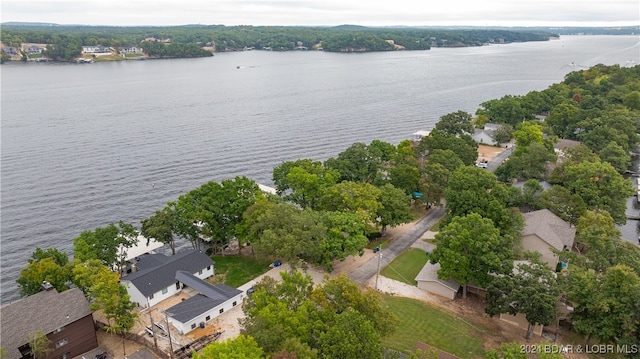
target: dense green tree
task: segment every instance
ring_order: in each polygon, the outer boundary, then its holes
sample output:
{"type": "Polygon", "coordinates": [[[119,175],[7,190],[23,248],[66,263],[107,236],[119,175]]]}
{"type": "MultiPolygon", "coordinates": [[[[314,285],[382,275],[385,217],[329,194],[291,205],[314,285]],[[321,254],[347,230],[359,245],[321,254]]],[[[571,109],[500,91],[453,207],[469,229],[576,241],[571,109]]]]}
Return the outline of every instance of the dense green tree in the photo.
{"type": "MultiPolygon", "coordinates": [[[[325,167],[331,168],[336,170],[340,173],[340,177],[339,181],[347,181],[372,183],[376,177],[381,166],[382,161],[382,157],[378,157],[373,155],[370,149],[366,144],[357,142],[353,144],[341,153],[335,158],[329,158],[325,163],[325,167]]],[[[375,148],[378,155],[379,146],[375,148]]]]}
{"type": "MultiPolygon", "coordinates": [[[[382,305],[380,294],[372,290],[363,293],[357,285],[344,276],[328,279],[320,285],[314,286],[310,276],[299,272],[289,273],[283,272],[281,284],[271,278],[267,277],[254,286],[255,292],[242,303],[246,316],[241,321],[241,333],[255,338],[259,346],[268,354],[278,353],[273,357],[292,358],[287,353],[313,353],[317,351],[317,357],[344,357],[349,358],[372,357],[381,358],[380,337],[387,333],[392,333],[395,326],[395,317],[382,305]]],[[[304,358],[312,358],[316,355],[312,354],[304,358]]]]}
{"type": "Polygon", "coordinates": [[[474,164],[478,155],[477,151],[478,145],[469,135],[456,136],[445,133],[436,129],[436,130],[431,131],[430,135],[424,138],[418,146],[418,151],[427,151],[430,153],[437,149],[453,151],[464,164],[469,165],[474,164]]]}
{"type": "Polygon", "coordinates": [[[498,99],[489,100],[480,104],[481,108],[475,113],[478,115],[485,115],[489,117],[491,122],[505,124],[509,124],[514,126],[532,115],[523,107],[523,102],[521,98],[515,96],[507,95],[498,100],[498,99]]]}
{"type": "Polygon", "coordinates": [[[30,263],[36,262],[41,260],[45,258],[50,258],[58,265],[62,267],[66,266],[69,262],[68,256],[66,253],[62,252],[56,248],[49,248],[44,250],[39,247],[37,247],[28,261],[30,263]]]}
{"type": "Polygon", "coordinates": [[[421,175],[420,171],[417,166],[413,166],[406,164],[400,164],[393,167],[388,170],[389,177],[389,183],[393,185],[396,188],[404,190],[406,194],[411,194],[419,189],[421,179],[421,175]]]}
{"type": "Polygon", "coordinates": [[[325,276],[322,285],[314,287],[311,297],[314,303],[321,308],[338,314],[346,311],[352,309],[366,316],[372,322],[375,329],[380,336],[390,336],[395,332],[396,328],[397,320],[396,316],[383,305],[381,295],[374,290],[369,289],[364,291],[354,282],[343,274],[333,277],[325,276]]]}
{"type": "Polygon", "coordinates": [[[410,207],[411,197],[405,193],[402,189],[396,188],[390,184],[386,184],[380,188],[380,195],[378,199],[380,206],[376,213],[377,222],[382,232],[384,232],[389,226],[393,227],[410,222],[413,218],[410,207]]]}
{"type": "Polygon", "coordinates": [[[543,144],[543,127],[539,123],[532,121],[527,121],[517,125],[514,134],[516,144],[515,154],[525,150],[528,146],[534,143],[543,144]]]}
{"type": "Polygon", "coordinates": [[[349,309],[336,315],[332,324],[326,331],[320,334],[319,341],[320,351],[324,357],[331,358],[360,359],[358,358],[382,358],[382,349],[380,336],[368,318],[362,314],[356,311],[349,309]]]}
{"type": "Polygon", "coordinates": [[[522,189],[522,204],[530,208],[535,210],[540,209],[540,198],[544,190],[542,186],[539,181],[534,179],[530,179],[525,182],[522,189]]]}
{"type": "Polygon", "coordinates": [[[129,299],[130,297],[123,285],[120,284],[120,275],[112,271],[97,259],[90,259],[81,263],[76,263],[73,269],[73,282],[83,291],[90,301],[90,306],[92,310],[101,310],[103,313],[107,322],[106,330],[112,333],[122,335],[124,344],[124,335],[134,326],[138,314],[133,311],[137,305],[129,299]]]}
{"type": "Polygon", "coordinates": [[[631,164],[631,157],[629,153],[621,146],[615,142],[611,141],[603,148],[598,152],[598,155],[602,161],[610,163],[619,173],[623,173],[627,171],[631,164]]]}
{"type": "Polygon", "coordinates": [[[316,359],[318,358],[318,349],[312,349],[307,343],[302,343],[299,339],[294,337],[295,338],[287,338],[282,344],[282,350],[271,357],[274,359],[297,359],[301,358],[316,359]]]}
{"type": "Polygon", "coordinates": [[[100,259],[105,266],[112,267],[117,267],[119,271],[124,259],[123,254],[120,250],[122,247],[129,248],[137,244],[138,232],[133,225],[120,221],[118,226],[112,223],[105,227],[99,227],[92,231],[88,230],[81,233],[80,236],[74,239],[74,250],[75,254],[74,259],[76,263],[86,261],[92,259],[100,259]]]}
{"type": "Polygon", "coordinates": [[[573,138],[574,132],[577,128],[579,108],[575,103],[565,102],[555,106],[545,121],[552,133],[561,138],[573,138]]]}
{"type": "Polygon", "coordinates": [[[621,232],[616,228],[612,217],[605,211],[601,211],[595,212],[591,211],[587,211],[579,219],[576,232],[575,246],[587,259],[582,266],[599,272],[603,272],[617,262],[617,252],[616,245],[620,240],[621,232]]]}
{"type": "Polygon", "coordinates": [[[429,155],[427,163],[424,167],[426,187],[426,189],[424,194],[426,203],[434,203],[439,205],[441,203],[441,199],[444,195],[444,191],[447,186],[452,172],[465,164],[463,163],[452,150],[434,149],[429,155]]]}
{"type": "Polygon", "coordinates": [[[313,161],[306,159],[301,160],[284,162],[279,166],[275,167],[273,171],[273,179],[277,190],[280,195],[288,193],[285,198],[305,208],[317,208],[319,198],[326,188],[336,184],[341,174],[336,169],[326,168],[318,161],[313,161]]]}
{"type": "Polygon", "coordinates": [[[327,230],[326,234],[319,244],[322,258],[320,262],[328,269],[332,269],[332,262],[334,259],[343,260],[348,256],[353,255],[363,254],[364,247],[368,244],[368,239],[365,234],[365,225],[359,216],[353,213],[345,212],[321,212],[321,220],[327,230]]]}
{"type": "Polygon", "coordinates": [[[628,93],[624,96],[623,104],[630,110],[640,110],[640,90],[635,90],[637,91],[632,91],[628,93]]]}
{"type": "Polygon", "coordinates": [[[50,257],[45,257],[40,260],[31,262],[24,268],[20,272],[20,276],[16,281],[22,295],[32,295],[42,291],[42,283],[45,281],[50,283],[57,291],[61,292],[69,288],[67,284],[71,277],[71,268],[69,265],[61,266],[50,257]]]}
{"type": "Polygon", "coordinates": [[[524,314],[528,324],[528,328],[525,338],[530,340],[535,325],[550,325],[556,318],[556,308],[560,290],[553,271],[543,263],[535,260],[530,262],[519,263],[510,274],[497,276],[490,281],[487,287],[486,299],[487,305],[486,312],[492,316],[499,314],[506,313],[513,315],[524,314]]]}
{"type": "Polygon", "coordinates": [[[551,189],[545,190],[540,196],[540,205],[542,208],[546,208],[564,220],[576,224],[578,220],[584,213],[587,209],[586,205],[580,196],[559,185],[554,185],[551,189]]]}
{"type": "Polygon", "coordinates": [[[253,248],[258,256],[271,259],[281,259],[295,268],[299,266],[301,260],[313,263],[319,263],[322,254],[320,244],[325,238],[327,231],[326,227],[322,224],[319,215],[309,210],[302,210],[291,204],[274,204],[266,202],[258,204],[247,212],[246,217],[247,232],[244,239],[252,243],[253,248]]]}
{"type": "Polygon", "coordinates": [[[617,265],[609,268],[605,273],[598,274],[592,271],[586,271],[574,266],[574,269],[569,272],[567,284],[567,297],[574,305],[574,310],[571,314],[574,330],[580,334],[587,335],[587,345],[591,337],[597,337],[601,343],[630,344],[637,343],[640,338],[640,316],[638,315],[640,306],[640,277],[630,268],[624,265],[617,265]]]}
{"type": "Polygon", "coordinates": [[[201,353],[194,352],[193,357],[195,359],[260,359],[265,358],[263,350],[258,345],[254,338],[240,334],[238,337],[232,339],[228,339],[223,342],[214,342],[203,348],[201,353]]]}
{"type": "Polygon", "coordinates": [[[178,231],[183,233],[194,243],[194,247],[199,248],[200,241],[204,239],[210,244],[215,252],[220,251],[224,245],[228,244],[231,239],[236,236],[236,228],[242,220],[244,211],[255,203],[261,193],[256,182],[245,177],[236,177],[232,180],[224,180],[220,183],[211,181],[179,197],[176,206],[176,215],[183,217],[177,222],[178,231]]]}
{"type": "Polygon", "coordinates": [[[322,195],[319,202],[319,209],[327,211],[342,211],[356,213],[367,223],[373,223],[376,219],[376,215],[382,206],[378,199],[380,198],[381,190],[374,186],[368,183],[344,181],[326,189],[322,195]]]}
{"type": "Polygon", "coordinates": [[[574,166],[569,166],[565,169],[563,186],[573,193],[577,194],[582,198],[589,209],[596,210],[605,210],[609,212],[617,224],[622,224],[626,222],[626,218],[625,211],[627,198],[635,193],[632,184],[618,173],[611,165],[605,162],[582,162],[574,166]]]}
{"type": "Polygon", "coordinates": [[[540,143],[535,142],[523,147],[518,147],[519,150],[512,154],[510,158],[499,166],[495,172],[496,176],[502,181],[509,182],[513,179],[537,179],[542,180],[547,177],[547,171],[549,163],[554,163],[557,158],[554,152],[550,150],[540,143]]]}
{"type": "Polygon", "coordinates": [[[438,278],[445,280],[454,279],[463,286],[463,296],[466,300],[466,285],[471,282],[483,286],[487,285],[491,280],[493,274],[506,274],[511,271],[513,262],[513,252],[512,245],[504,240],[500,235],[499,229],[495,227],[490,219],[482,218],[477,212],[464,216],[455,218],[435,236],[439,244],[430,255],[430,263],[440,263],[441,268],[438,272],[438,278]]]}
{"type": "Polygon", "coordinates": [[[142,220],[141,234],[147,238],[147,246],[149,243],[149,239],[153,239],[158,242],[169,245],[172,251],[172,254],[175,255],[176,246],[175,244],[174,233],[176,225],[176,214],[173,210],[173,208],[167,205],[162,210],[156,211],[154,215],[142,220]]]}
{"type": "Polygon", "coordinates": [[[462,111],[457,111],[440,117],[439,121],[436,123],[435,128],[447,134],[454,135],[460,135],[465,134],[472,135],[474,132],[473,119],[472,115],[466,112],[462,111]]]}

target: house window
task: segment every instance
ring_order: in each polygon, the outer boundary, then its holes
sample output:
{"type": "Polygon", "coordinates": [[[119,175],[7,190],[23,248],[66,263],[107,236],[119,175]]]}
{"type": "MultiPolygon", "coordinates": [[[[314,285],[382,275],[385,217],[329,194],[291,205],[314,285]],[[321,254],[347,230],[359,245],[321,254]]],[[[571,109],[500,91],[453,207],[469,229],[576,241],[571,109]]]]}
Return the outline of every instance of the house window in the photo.
{"type": "Polygon", "coordinates": [[[166,287],[162,289],[162,294],[167,294],[168,292],[168,287],[166,287]]]}
{"type": "Polygon", "coordinates": [[[196,328],[196,324],[194,323],[195,324],[191,324],[191,329],[195,329],[196,328]]]}
{"type": "Polygon", "coordinates": [[[210,271],[211,270],[211,266],[209,266],[211,265],[207,266],[207,271],[210,271]]]}
{"type": "Polygon", "coordinates": [[[64,330],[66,328],[63,326],[61,327],[60,327],[56,329],[51,333],[54,334],[55,334],[60,332],[64,330]]]}
{"type": "Polygon", "coordinates": [[[225,311],[224,310],[222,307],[219,311],[220,315],[221,314],[225,311]]]}
{"type": "Polygon", "coordinates": [[[235,301],[231,304],[234,306],[238,305],[237,304],[237,302],[235,301]]]}
{"type": "Polygon", "coordinates": [[[208,321],[211,319],[210,315],[208,316],[206,316],[205,320],[208,321]]]}
{"type": "Polygon", "coordinates": [[[202,275],[203,271],[201,270],[200,269],[198,273],[201,275],[202,275]]]}
{"type": "Polygon", "coordinates": [[[154,298],[154,296],[152,293],[149,297],[150,300],[154,298]]]}
{"type": "Polygon", "coordinates": [[[63,339],[55,343],[56,348],[59,348],[68,344],[68,339],[66,338],[63,339]]]}
{"type": "Polygon", "coordinates": [[[71,357],[71,353],[69,352],[64,353],[61,357],[60,355],[59,359],[70,359],[71,357]]]}
{"type": "Polygon", "coordinates": [[[179,290],[180,288],[180,282],[178,281],[176,281],[175,287],[176,285],[176,290],[179,290]]]}

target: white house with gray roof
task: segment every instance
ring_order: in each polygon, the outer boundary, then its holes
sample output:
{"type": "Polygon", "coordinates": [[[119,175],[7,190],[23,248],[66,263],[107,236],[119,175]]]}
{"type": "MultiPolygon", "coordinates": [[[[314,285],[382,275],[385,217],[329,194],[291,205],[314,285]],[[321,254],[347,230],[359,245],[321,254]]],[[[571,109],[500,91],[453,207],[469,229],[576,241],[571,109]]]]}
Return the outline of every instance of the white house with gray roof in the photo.
{"type": "Polygon", "coordinates": [[[175,279],[199,293],[169,308],[164,311],[170,323],[179,330],[183,334],[187,333],[206,323],[241,303],[243,298],[243,292],[238,289],[222,284],[213,285],[197,277],[186,271],[178,271],[175,279]]]}
{"type": "Polygon", "coordinates": [[[525,227],[522,233],[522,246],[524,250],[540,253],[542,261],[548,264],[554,271],[558,262],[558,257],[553,253],[552,248],[556,250],[571,249],[575,238],[576,228],[547,209],[534,211],[523,214],[525,221],[525,227]]]}
{"type": "Polygon", "coordinates": [[[132,300],[142,307],[152,306],[181,291],[185,284],[178,279],[177,273],[182,271],[187,272],[200,279],[206,279],[214,275],[214,261],[200,250],[188,250],[178,253],[174,256],[167,256],[160,254],[148,254],[140,257],[135,266],[135,271],[121,278],[121,282],[125,287],[132,300]]]}

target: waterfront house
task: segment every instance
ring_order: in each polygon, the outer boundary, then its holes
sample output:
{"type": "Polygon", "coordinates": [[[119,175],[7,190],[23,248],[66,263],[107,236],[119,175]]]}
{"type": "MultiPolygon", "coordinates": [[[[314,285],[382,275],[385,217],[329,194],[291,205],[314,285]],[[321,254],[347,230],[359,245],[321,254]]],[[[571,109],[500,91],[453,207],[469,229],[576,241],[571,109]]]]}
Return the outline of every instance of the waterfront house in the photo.
{"type": "Polygon", "coordinates": [[[187,272],[200,279],[206,279],[214,275],[214,262],[200,250],[188,250],[178,253],[174,256],[167,256],[160,254],[148,254],[140,256],[134,265],[133,272],[121,278],[121,282],[125,287],[132,301],[143,307],[152,306],[182,291],[185,285],[178,277],[177,273],[181,271],[187,272]]]}
{"type": "Polygon", "coordinates": [[[201,279],[186,271],[178,271],[176,274],[176,280],[197,293],[191,297],[169,308],[164,311],[169,322],[181,333],[185,334],[199,327],[204,328],[208,322],[225,312],[242,303],[244,293],[241,290],[222,284],[213,285],[201,279]]]}
{"type": "Polygon", "coordinates": [[[98,344],[92,313],[89,304],[81,290],[74,288],[59,293],[46,281],[43,285],[43,291],[0,307],[0,334],[2,348],[6,351],[6,359],[25,359],[33,357],[28,338],[35,333],[40,332],[46,335],[50,343],[50,353],[44,357],[38,357],[38,359],[70,359],[81,355],[96,348],[98,344]]]}

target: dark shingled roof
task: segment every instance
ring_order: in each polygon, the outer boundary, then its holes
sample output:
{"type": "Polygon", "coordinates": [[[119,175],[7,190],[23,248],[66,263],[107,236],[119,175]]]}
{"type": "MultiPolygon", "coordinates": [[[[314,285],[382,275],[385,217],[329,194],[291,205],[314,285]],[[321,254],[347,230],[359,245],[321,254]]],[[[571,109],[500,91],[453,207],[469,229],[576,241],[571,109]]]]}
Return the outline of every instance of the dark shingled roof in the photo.
{"type": "Polygon", "coordinates": [[[7,351],[7,359],[16,359],[21,357],[18,347],[28,342],[27,338],[29,334],[38,331],[47,334],[61,327],[66,326],[87,316],[92,313],[82,291],[77,288],[73,288],[60,293],[54,289],[40,292],[0,307],[0,335],[2,347],[7,351]]]}
{"type": "Polygon", "coordinates": [[[165,256],[152,255],[142,256],[138,263],[142,263],[141,269],[126,276],[121,278],[121,281],[130,281],[146,297],[163,289],[175,283],[175,278],[178,271],[183,270],[192,273],[205,269],[209,266],[213,265],[213,261],[201,251],[195,250],[188,250],[169,257],[165,256]]]}
{"type": "Polygon", "coordinates": [[[206,312],[216,307],[243,292],[232,287],[222,284],[213,285],[196,277],[185,271],[178,271],[176,274],[176,279],[200,293],[186,300],[181,302],[166,310],[167,314],[179,321],[183,323],[193,319],[206,312]]]}

